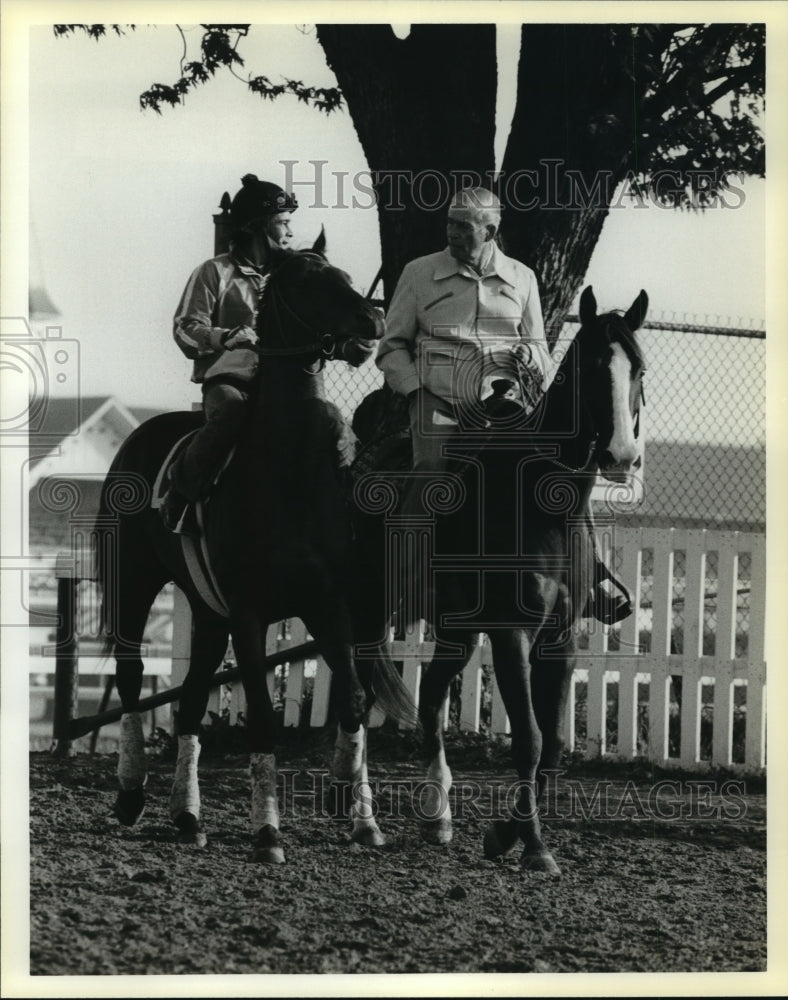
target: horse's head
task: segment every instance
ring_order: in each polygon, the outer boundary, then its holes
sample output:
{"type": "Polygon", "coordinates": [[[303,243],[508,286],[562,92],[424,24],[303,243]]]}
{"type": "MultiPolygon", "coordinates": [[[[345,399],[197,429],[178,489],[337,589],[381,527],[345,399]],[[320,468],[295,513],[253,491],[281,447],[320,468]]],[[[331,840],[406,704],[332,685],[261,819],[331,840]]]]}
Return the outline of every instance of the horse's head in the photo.
{"type": "Polygon", "coordinates": [[[263,357],[296,357],[307,363],[318,360],[338,359],[357,367],[371,356],[385,328],[381,312],[353,288],[347,274],[327,262],[325,255],[325,239],[322,232],[311,250],[300,252],[278,251],[273,258],[271,274],[262,296],[258,317],[259,354],[263,357]]]}
{"type": "Polygon", "coordinates": [[[579,353],[579,376],[583,392],[584,408],[583,421],[588,420],[596,440],[595,457],[602,475],[612,482],[625,482],[628,473],[639,464],[639,413],[645,362],[634,332],[642,325],[648,306],[648,296],[642,290],[626,313],[612,312],[599,315],[593,291],[590,285],[582,293],[579,310],[581,325],[575,340],[579,353]]]}

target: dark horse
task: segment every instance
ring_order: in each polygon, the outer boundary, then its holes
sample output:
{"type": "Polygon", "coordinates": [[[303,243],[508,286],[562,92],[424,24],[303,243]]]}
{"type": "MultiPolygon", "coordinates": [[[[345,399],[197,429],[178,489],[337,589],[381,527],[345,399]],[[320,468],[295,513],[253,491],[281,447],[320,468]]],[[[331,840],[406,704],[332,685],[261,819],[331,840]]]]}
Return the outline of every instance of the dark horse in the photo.
{"type": "MultiPolygon", "coordinates": [[[[338,455],[340,412],[325,399],[322,371],[326,359],[343,360],[355,368],[369,358],[384,328],[380,313],[352,288],[345,273],[326,263],[323,235],[310,253],[283,252],[276,256],[258,309],[259,373],[246,424],[232,458],[203,508],[204,528],[211,567],[229,615],[204,600],[188,569],[182,538],[167,531],[149,502],[134,503],[112,516],[112,491],[125,481],[148,499],[162,464],[176,442],[202,420],[200,414],[177,412],[152,418],[135,431],[118,451],[103,489],[99,524],[104,524],[99,569],[107,646],[115,655],[117,686],[123,709],[115,814],[122,823],[133,825],[144,807],[145,757],[138,706],[143,672],[140,645],[150,606],[163,585],[172,580],[186,593],[193,613],[192,655],[177,714],[178,759],[169,812],[183,842],[202,844],[197,777],[198,729],[206,710],[211,676],[222,661],[230,634],[246,697],[252,795],[252,831],[257,861],[283,862],[276,797],[275,715],[261,662],[265,656],[267,626],[284,618],[301,617],[333,673],[333,698],[340,721],[332,773],[348,801],[348,786],[368,791],[363,720],[376,695],[381,708],[402,719],[416,712],[392,663],[384,657],[353,660],[354,642],[365,639],[363,609],[357,593],[351,523],[338,455]]],[[[354,839],[368,845],[382,842],[367,794],[356,793],[351,813],[354,839]]]]}
{"type": "MultiPolygon", "coordinates": [[[[556,767],[563,744],[563,724],[575,658],[574,622],[581,616],[592,584],[593,550],[586,511],[597,473],[616,483],[625,482],[638,454],[638,418],[644,362],[634,334],[644,319],[648,297],[642,291],[628,312],[599,315],[590,286],[580,300],[581,325],[545,395],[530,413],[509,398],[492,399],[477,432],[457,433],[447,448],[453,460],[446,474],[431,477],[422,494],[422,516],[415,519],[387,516],[383,540],[381,511],[396,512],[399,502],[390,465],[359,478],[356,485],[358,529],[370,548],[386,555],[367,565],[367,590],[377,589],[377,600],[386,618],[398,609],[400,626],[421,617],[432,623],[436,640],[435,655],[421,677],[419,711],[428,766],[426,792],[421,797],[423,837],[431,843],[447,844],[453,834],[448,796],[452,781],[443,746],[441,710],[452,679],[466,666],[481,631],[488,635],[492,648],[495,675],[511,725],[513,759],[520,782],[511,817],[495,821],[485,837],[485,853],[492,858],[523,844],[522,866],[558,875],[558,867],[541,839],[537,802],[547,769],[556,767]]],[[[405,496],[421,482],[404,472],[405,496]]]]}

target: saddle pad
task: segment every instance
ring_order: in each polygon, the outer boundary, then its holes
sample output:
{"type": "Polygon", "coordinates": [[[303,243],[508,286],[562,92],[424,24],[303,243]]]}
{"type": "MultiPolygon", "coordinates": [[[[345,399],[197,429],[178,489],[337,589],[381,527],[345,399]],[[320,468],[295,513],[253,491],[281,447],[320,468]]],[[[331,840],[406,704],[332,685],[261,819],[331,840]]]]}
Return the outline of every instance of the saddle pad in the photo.
{"type": "Polygon", "coordinates": [[[184,449],[193,436],[197,433],[198,428],[184,435],[176,441],[165,458],[159,470],[153,485],[151,507],[157,510],[162,504],[163,498],[169,487],[169,471],[176,458],[184,449]]]}
{"type": "MultiPolygon", "coordinates": [[[[194,504],[196,517],[200,530],[200,538],[194,538],[184,535],[179,536],[186,566],[192,582],[200,597],[211,610],[223,617],[229,617],[229,609],[211,568],[204,526],[204,505],[202,501],[198,501],[194,504]]],[[[177,440],[164,460],[155,479],[152,492],[151,507],[158,510],[169,486],[169,470],[176,458],[186,446],[197,430],[193,430],[177,440]]],[[[231,453],[222,470],[230,463],[231,453]]]]}
{"type": "Polygon", "coordinates": [[[194,506],[201,534],[197,539],[184,535],[180,536],[183,554],[190,577],[202,600],[216,613],[225,618],[229,618],[229,609],[211,568],[204,528],[202,500],[194,506]]]}

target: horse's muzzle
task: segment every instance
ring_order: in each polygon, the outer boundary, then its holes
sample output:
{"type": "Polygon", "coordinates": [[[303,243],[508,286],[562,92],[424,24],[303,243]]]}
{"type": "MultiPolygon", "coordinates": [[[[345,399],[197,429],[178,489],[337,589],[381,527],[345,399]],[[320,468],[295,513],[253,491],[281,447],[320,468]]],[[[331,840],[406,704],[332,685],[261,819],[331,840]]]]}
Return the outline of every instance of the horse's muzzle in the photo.
{"type": "Polygon", "coordinates": [[[354,339],[346,340],[342,343],[340,351],[342,358],[349,364],[354,367],[358,367],[369,359],[375,351],[377,344],[377,340],[368,340],[356,338],[354,339]]]}
{"type": "Polygon", "coordinates": [[[633,473],[639,469],[642,463],[641,456],[637,455],[632,461],[624,461],[616,462],[610,451],[606,451],[600,456],[599,463],[600,473],[602,477],[611,482],[618,483],[624,483],[633,473]]]}

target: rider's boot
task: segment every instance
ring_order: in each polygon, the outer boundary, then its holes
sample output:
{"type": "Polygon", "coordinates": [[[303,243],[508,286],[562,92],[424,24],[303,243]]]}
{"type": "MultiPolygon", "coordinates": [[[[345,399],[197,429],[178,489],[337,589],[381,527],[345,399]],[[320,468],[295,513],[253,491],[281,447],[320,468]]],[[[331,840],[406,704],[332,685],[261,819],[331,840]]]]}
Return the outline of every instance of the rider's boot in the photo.
{"type": "Polygon", "coordinates": [[[593,584],[582,617],[592,617],[605,624],[614,624],[630,616],[633,610],[630,594],[626,587],[605,564],[600,554],[594,527],[592,510],[589,502],[586,513],[587,523],[594,561],[593,584]]]}
{"type": "Polygon", "coordinates": [[[196,538],[200,533],[193,504],[185,497],[179,493],[171,486],[165,495],[159,510],[160,516],[166,528],[172,532],[196,538]]]}

